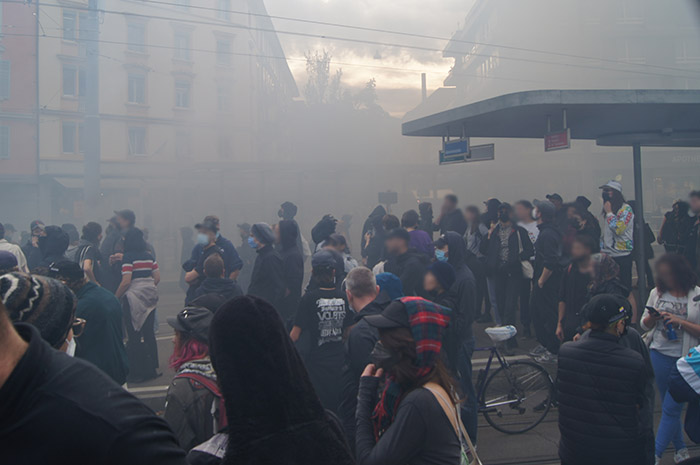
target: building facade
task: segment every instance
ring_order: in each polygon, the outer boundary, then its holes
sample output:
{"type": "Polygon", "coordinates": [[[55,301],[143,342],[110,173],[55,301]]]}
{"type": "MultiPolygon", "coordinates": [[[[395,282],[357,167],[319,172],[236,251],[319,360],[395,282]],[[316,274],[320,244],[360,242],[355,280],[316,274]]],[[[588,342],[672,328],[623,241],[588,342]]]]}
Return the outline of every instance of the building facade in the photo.
{"type": "MultiPolygon", "coordinates": [[[[700,36],[697,25],[698,12],[692,2],[656,2],[652,0],[529,0],[516,2],[504,0],[477,0],[443,51],[444,56],[454,59],[454,65],[440,88],[404,119],[410,120],[474,102],[514,92],[544,89],[700,89],[700,36]]],[[[542,141],[500,140],[496,142],[496,161],[463,169],[486,175],[490,166],[523,180],[537,179],[538,193],[529,182],[515,183],[518,193],[497,194],[542,196],[546,193],[559,192],[568,200],[578,193],[584,193],[591,198],[599,197],[596,187],[613,177],[621,179],[628,197],[633,193],[632,160],[630,150],[596,146],[593,141],[574,141],[570,150],[544,154],[542,141]]],[[[674,198],[685,197],[689,191],[700,187],[700,152],[693,149],[644,149],[643,154],[645,185],[645,206],[652,221],[670,206],[674,198]]],[[[552,115],[552,130],[559,130],[563,123],[561,115],[552,115]]],[[[543,137],[547,123],[543,121],[543,137]]]]}

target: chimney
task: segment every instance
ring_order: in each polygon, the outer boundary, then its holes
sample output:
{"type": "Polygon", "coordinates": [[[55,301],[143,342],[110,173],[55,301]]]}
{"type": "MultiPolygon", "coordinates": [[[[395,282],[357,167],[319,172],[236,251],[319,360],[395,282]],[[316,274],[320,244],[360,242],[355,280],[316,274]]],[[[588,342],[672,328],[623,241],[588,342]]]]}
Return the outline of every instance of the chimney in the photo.
{"type": "Polygon", "coordinates": [[[426,77],[426,73],[421,73],[421,86],[422,98],[422,102],[425,102],[427,98],[427,88],[426,77]]]}

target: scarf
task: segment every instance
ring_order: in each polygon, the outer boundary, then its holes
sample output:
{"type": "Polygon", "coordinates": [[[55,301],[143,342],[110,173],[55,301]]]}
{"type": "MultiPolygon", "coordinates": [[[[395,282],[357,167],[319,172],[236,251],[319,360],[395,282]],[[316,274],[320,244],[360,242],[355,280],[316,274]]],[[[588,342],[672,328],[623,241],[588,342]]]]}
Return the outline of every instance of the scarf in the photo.
{"type": "MultiPolygon", "coordinates": [[[[405,305],[408,315],[410,330],[416,345],[416,358],[413,363],[417,368],[417,374],[419,378],[423,378],[431,374],[437,361],[441,355],[443,332],[449,323],[451,310],[419,297],[404,297],[399,300],[405,305]]],[[[378,440],[393,422],[401,399],[407,393],[405,388],[398,383],[393,375],[387,375],[383,392],[380,400],[374,410],[372,417],[374,428],[375,440],[378,440]]]]}

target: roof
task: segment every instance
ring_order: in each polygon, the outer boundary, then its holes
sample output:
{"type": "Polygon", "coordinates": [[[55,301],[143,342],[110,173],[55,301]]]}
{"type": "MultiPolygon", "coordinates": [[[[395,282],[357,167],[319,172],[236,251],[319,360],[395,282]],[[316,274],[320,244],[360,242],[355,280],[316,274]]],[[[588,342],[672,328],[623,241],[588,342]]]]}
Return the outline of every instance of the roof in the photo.
{"type": "Polygon", "coordinates": [[[567,125],[571,131],[572,139],[597,139],[600,145],[631,145],[638,142],[642,145],[675,146],[700,146],[700,90],[539,90],[508,94],[447,110],[403,123],[402,134],[409,136],[461,137],[463,133],[470,137],[515,138],[542,138],[547,131],[547,117],[551,116],[552,130],[562,129],[562,112],[566,109],[567,125]]]}

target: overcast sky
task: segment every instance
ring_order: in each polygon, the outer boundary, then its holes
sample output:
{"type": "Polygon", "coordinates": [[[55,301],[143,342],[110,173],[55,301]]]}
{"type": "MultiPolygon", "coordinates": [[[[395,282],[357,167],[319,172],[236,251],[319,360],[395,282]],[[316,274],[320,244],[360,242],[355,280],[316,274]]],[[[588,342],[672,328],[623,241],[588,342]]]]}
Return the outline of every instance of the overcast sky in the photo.
{"type": "MultiPolygon", "coordinates": [[[[420,73],[426,71],[429,92],[440,86],[454,60],[443,59],[440,52],[425,51],[387,46],[291,35],[283,33],[279,35],[293,73],[301,90],[306,80],[305,63],[303,59],[304,51],[327,50],[333,54],[332,70],[338,67],[343,69],[343,81],[346,87],[361,87],[372,77],[376,78],[380,104],[391,113],[398,116],[418,105],[420,97],[420,73]]],[[[384,0],[378,1],[356,0],[264,0],[269,15],[291,17],[449,38],[464,19],[474,0],[384,0]]],[[[434,49],[442,49],[447,42],[352,29],[306,24],[273,18],[276,30],[299,32],[396,44],[406,44],[434,49]]]]}

